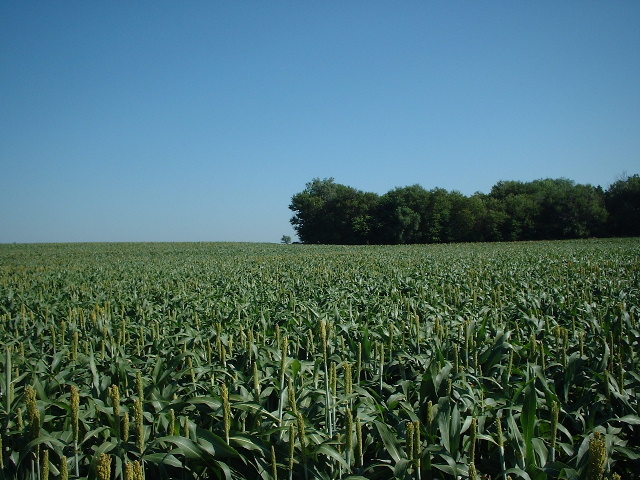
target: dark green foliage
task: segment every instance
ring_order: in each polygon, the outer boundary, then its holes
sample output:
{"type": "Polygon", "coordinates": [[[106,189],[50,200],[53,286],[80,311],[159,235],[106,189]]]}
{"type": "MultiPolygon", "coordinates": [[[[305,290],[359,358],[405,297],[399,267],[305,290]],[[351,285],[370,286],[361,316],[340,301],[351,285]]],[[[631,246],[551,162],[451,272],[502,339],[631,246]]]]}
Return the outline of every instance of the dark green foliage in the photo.
{"type": "Polygon", "coordinates": [[[469,197],[457,192],[436,188],[428,191],[418,185],[396,188],[381,196],[336,183],[331,179],[315,179],[307,185],[304,191],[293,196],[290,208],[295,214],[291,221],[302,243],[349,244],[401,244],[541,240],[640,235],[640,177],[636,175],[614,183],[606,193],[602,188],[579,184],[567,179],[546,179],[529,182],[499,181],[488,194],[477,193],[469,197]]]}
{"type": "Polygon", "coordinates": [[[605,195],[606,207],[609,213],[609,232],[615,236],[640,236],[640,176],[638,174],[619,180],[610,186],[605,195]]]}
{"type": "Polygon", "coordinates": [[[375,194],[362,192],[353,188],[335,183],[333,179],[315,179],[307,184],[304,191],[293,196],[290,207],[296,213],[291,221],[301,241],[305,243],[344,244],[366,244],[373,226],[371,212],[379,197],[375,194]]]}
{"type": "Polygon", "coordinates": [[[136,464],[148,478],[194,480],[217,479],[434,479],[483,478],[578,479],[605,470],[605,478],[635,478],[640,468],[640,343],[640,239],[578,241],[414,246],[293,246],[253,244],[134,244],[0,245],[0,479],[35,480],[49,467],[51,478],[61,478],[62,461],[71,478],[95,478],[107,455],[113,478],[120,479],[136,464]],[[606,447],[606,456],[595,456],[594,439],[606,447]]]}
{"type": "Polygon", "coordinates": [[[418,185],[408,187],[396,188],[381,197],[374,214],[377,219],[377,230],[374,232],[379,243],[392,244],[415,243],[422,243],[424,240],[421,234],[421,229],[427,218],[426,210],[429,204],[429,193],[418,185]]]}

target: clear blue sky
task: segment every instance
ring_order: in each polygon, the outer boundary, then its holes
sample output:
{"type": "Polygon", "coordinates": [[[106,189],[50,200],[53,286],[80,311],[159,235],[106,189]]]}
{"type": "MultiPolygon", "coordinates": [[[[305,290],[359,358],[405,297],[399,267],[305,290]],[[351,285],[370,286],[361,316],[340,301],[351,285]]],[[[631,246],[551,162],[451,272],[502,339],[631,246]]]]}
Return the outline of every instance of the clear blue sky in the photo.
{"type": "Polygon", "coordinates": [[[605,187],[624,174],[640,173],[640,1],[266,1],[5,1],[0,5],[0,242],[155,241],[278,241],[283,234],[291,235],[289,199],[315,177],[334,177],[337,182],[382,194],[397,186],[418,185],[485,194],[498,181],[563,177],[605,187]]]}

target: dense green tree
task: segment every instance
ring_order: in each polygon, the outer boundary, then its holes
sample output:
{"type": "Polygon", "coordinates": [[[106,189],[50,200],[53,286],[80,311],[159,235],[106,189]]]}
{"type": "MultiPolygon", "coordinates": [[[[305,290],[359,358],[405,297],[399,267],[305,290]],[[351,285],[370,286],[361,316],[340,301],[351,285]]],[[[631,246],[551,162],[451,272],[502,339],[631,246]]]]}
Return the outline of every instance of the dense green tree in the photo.
{"type": "Polygon", "coordinates": [[[601,233],[607,216],[601,189],[586,185],[576,185],[573,181],[565,179],[544,179],[526,183],[510,181],[497,183],[491,190],[491,197],[499,201],[503,207],[506,217],[502,230],[504,240],[519,240],[583,238],[601,233]]]}
{"type": "Polygon", "coordinates": [[[454,242],[464,242],[479,241],[483,239],[478,235],[480,234],[477,223],[482,214],[483,206],[472,197],[467,197],[458,191],[454,191],[449,194],[449,198],[451,207],[450,213],[449,224],[447,228],[448,235],[447,241],[454,242]]]}
{"type": "Polygon", "coordinates": [[[296,213],[290,220],[302,242],[307,243],[342,244],[349,244],[368,243],[373,224],[373,218],[372,213],[379,197],[375,194],[362,192],[351,187],[335,183],[334,178],[322,179],[315,178],[307,184],[304,191],[294,195],[289,208],[296,213]]]}
{"type": "Polygon", "coordinates": [[[640,235],[640,176],[636,175],[614,183],[605,193],[600,187],[577,184],[569,179],[543,179],[530,182],[499,181],[487,195],[478,192],[469,198],[459,192],[436,188],[428,191],[419,185],[396,188],[381,196],[336,183],[333,178],[321,180],[317,178],[307,184],[304,191],[294,195],[290,207],[295,213],[291,221],[301,241],[308,243],[349,244],[381,243],[388,244],[500,241],[583,238],[594,236],[621,235],[640,235]]]}
{"type": "Polygon", "coordinates": [[[330,203],[334,214],[337,235],[335,239],[332,243],[353,244],[363,244],[370,243],[374,220],[373,213],[379,198],[377,194],[362,191],[340,185],[334,198],[330,203]]]}
{"type": "Polygon", "coordinates": [[[295,212],[295,215],[291,218],[291,222],[300,240],[305,243],[325,243],[327,239],[326,236],[326,231],[332,228],[327,208],[330,201],[335,196],[336,185],[333,178],[321,180],[315,177],[311,182],[307,183],[304,191],[296,194],[292,198],[289,208],[295,212]]]}
{"type": "Polygon", "coordinates": [[[422,232],[426,221],[426,208],[429,202],[429,192],[419,185],[411,186],[393,189],[381,197],[376,212],[377,216],[376,243],[393,244],[401,244],[420,243],[424,241],[422,232]]]}
{"type": "Polygon", "coordinates": [[[476,205],[471,207],[476,213],[476,229],[472,241],[499,241],[503,240],[503,232],[504,226],[508,219],[505,211],[503,202],[485,194],[479,193],[475,193],[471,198],[476,205]]]}
{"type": "Polygon", "coordinates": [[[529,183],[518,181],[500,181],[492,187],[489,195],[492,197],[502,201],[511,196],[524,195],[522,194],[530,195],[533,191],[529,183]]]}
{"type": "Polygon", "coordinates": [[[535,232],[537,221],[539,214],[539,208],[535,201],[533,194],[533,189],[525,183],[517,181],[500,181],[491,189],[490,198],[494,200],[493,209],[502,213],[503,220],[499,227],[501,239],[506,241],[529,240],[535,238],[535,232]]]}
{"type": "Polygon", "coordinates": [[[452,192],[450,196],[452,208],[451,212],[449,229],[451,236],[451,241],[456,242],[469,242],[492,241],[501,239],[499,231],[500,210],[494,212],[490,209],[493,204],[497,209],[498,204],[484,195],[477,193],[470,197],[467,197],[458,192],[452,192]]]}
{"type": "Polygon", "coordinates": [[[503,236],[505,240],[517,241],[520,240],[530,240],[535,239],[537,235],[536,230],[540,216],[539,205],[533,196],[525,194],[509,195],[504,201],[504,206],[507,220],[504,224],[503,236]]]}
{"type": "Polygon", "coordinates": [[[394,205],[390,199],[384,198],[381,202],[377,211],[378,215],[378,222],[376,226],[376,243],[387,244],[398,244],[415,243],[419,233],[420,217],[415,211],[405,205],[394,205]]]}
{"type": "Polygon", "coordinates": [[[640,176],[636,174],[614,182],[607,190],[605,194],[606,207],[609,214],[608,228],[611,235],[616,236],[640,236],[640,176]]]}
{"type": "Polygon", "coordinates": [[[552,239],[586,238],[599,232],[605,223],[607,215],[601,190],[589,185],[576,185],[573,181],[566,179],[547,179],[530,182],[533,188],[536,201],[539,205],[540,213],[536,227],[537,238],[552,239]]]}
{"type": "Polygon", "coordinates": [[[449,192],[441,188],[436,188],[429,191],[429,202],[426,209],[426,213],[424,235],[424,239],[426,243],[435,243],[448,242],[452,240],[451,235],[450,221],[451,209],[451,200],[449,192]]]}
{"type": "Polygon", "coordinates": [[[601,188],[594,187],[590,185],[574,185],[567,200],[562,216],[565,222],[565,229],[562,231],[566,238],[585,238],[600,235],[604,231],[608,215],[605,204],[604,194],[601,188]]]}

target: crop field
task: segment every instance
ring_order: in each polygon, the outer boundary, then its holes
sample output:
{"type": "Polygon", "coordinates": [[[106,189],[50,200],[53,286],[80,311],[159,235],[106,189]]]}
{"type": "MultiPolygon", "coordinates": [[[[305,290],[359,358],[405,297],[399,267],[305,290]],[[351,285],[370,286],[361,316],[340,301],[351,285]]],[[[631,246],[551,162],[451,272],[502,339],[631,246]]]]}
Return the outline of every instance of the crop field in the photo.
{"type": "Polygon", "coordinates": [[[378,479],[636,479],[640,470],[640,239],[407,246],[335,246],[205,243],[0,245],[0,478],[15,479],[378,479]]]}

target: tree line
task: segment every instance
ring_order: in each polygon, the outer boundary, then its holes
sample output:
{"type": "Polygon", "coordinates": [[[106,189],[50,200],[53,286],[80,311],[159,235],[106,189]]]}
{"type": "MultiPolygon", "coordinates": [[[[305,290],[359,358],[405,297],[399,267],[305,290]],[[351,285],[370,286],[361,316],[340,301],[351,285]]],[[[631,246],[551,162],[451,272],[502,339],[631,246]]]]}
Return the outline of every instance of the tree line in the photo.
{"type": "Polygon", "coordinates": [[[458,242],[476,242],[569,239],[593,237],[640,236],[640,176],[636,174],[616,181],[607,189],[576,183],[567,179],[542,179],[529,182],[513,181],[499,181],[488,194],[476,193],[470,196],[440,188],[427,190],[419,185],[395,188],[382,195],[336,183],[333,178],[315,179],[308,183],[303,191],[293,195],[289,208],[294,212],[291,222],[301,242],[325,244],[404,244],[458,242]]]}

